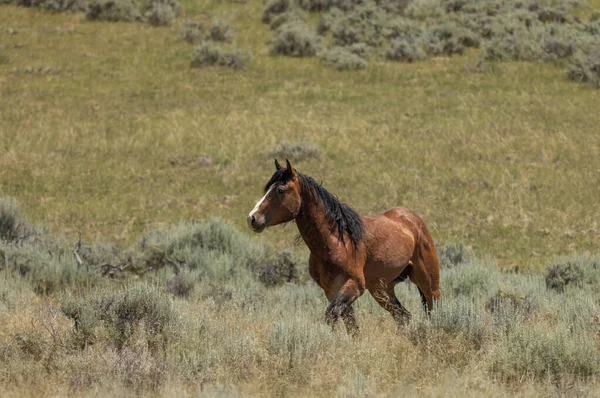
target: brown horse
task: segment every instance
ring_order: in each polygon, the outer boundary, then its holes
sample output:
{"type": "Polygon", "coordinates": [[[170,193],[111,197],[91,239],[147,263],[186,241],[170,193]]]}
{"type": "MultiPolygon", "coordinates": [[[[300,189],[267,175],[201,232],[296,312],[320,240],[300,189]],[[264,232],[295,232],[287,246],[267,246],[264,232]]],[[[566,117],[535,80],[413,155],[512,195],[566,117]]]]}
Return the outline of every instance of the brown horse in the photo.
{"type": "Polygon", "coordinates": [[[435,300],[439,299],[439,263],[433,240],[422,219],[415,213],[405,208],[398,207],[376,215],[360,217],[357,213],[330,193],[312,178],[296,171],[286,159],[287,167],[281,167],[276,159],[276,171],[264,188],[265,194],[246,218],[248,225],[254,232],[261,232],[267,227],[295,220],[301,236],[310,250],[309,271],[312,278],[324,291],[330,303],[326,312],[326,321],[333,325],[341,315],[349,333],[355,334],[358,329],[351,304],[367,289],[379,304],[391,314],[400,326],[410,321],[410,314],[397,299],[394,292],[394,286],[408,278],[418,287],[425,310],[429,313],[435,300]]]}

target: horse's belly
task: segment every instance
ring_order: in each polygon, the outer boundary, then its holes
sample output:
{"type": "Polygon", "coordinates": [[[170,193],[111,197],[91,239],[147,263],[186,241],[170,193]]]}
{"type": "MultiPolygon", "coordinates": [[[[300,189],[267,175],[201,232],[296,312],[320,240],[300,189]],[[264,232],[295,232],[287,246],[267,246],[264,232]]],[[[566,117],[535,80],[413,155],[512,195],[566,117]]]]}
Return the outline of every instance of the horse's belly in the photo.
{"type": "Polygon", "coordinates": [[[383,286],[387,286],[390,282],[398,277],[406,268],[410,262],[411,256],[405,254],[403,255],[399,255],[391,259],[369,259],[366,263],[364,269],[365,283],[366,281],[367,288],[383,286]]]}

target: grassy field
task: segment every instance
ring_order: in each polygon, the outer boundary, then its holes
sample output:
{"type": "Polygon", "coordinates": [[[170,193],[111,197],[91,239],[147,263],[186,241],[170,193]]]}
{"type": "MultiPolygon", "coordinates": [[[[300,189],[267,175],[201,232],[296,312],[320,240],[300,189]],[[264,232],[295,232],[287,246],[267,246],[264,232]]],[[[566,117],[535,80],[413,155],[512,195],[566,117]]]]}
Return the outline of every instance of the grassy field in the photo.
{"type": "MultiPolygon", "coordinates": [[[[218,215],[241,227],[273,170],[271,151],[279,142],[303,142],[322,148],[323,158],[296,161],[297,169],[318,179],[361,213],[374,213],[400,204],[420,212],[438,241],[464,241],[476,251],[498,258],[501,265],[539,266],[558,254],[594,250],[600,235],[600,183],[599,91],[568,81],[561,65],[513,62],[490,64],[485,73],[468,72],[479,56],[474,51],[462,57],[442,58],[411,64],[373,62],[366,71],[342,73],[324,67],[315,59],[302,60],[269,56],[267,43],[272,33],[260,22],[261,2],[235,4],[206,2],[184,5],[187,19],[205,20],[211,15],[231,20],[238,47],[251,50],[255,57],[245,70],[189,69],[192,46],[178,39],[178,27],[152,28],[141,24],[86,22],[81,15],[55,15],[7,6],[0,8],[2,47],[7,61],[0,64],[0,146],[0,194],[17,198],[28,216],[60,232],[123,243],[133,242],[150,229],[178,220],[203,219],[218,215]]],[[[293,228],[263,235],[268,241],[283,246],[290,244],[293,228]]]]}
{"type": "MultiPolygon", "coordinates": [[[[597,395],[600,388],[600,273],[598,243],[600,239],[600,90],[567,79],[568,62],[479,62],[482,50],[470,49],[462,56],[436,57],[417,63],[396,63],[373,59],[364,71],[337,72],[317,60],[270,56],[271,30],[260,22],[264,2],[186,1],[174,26],[157,28],[141,23],[90,22],[81,14],[57,14],[0,4],[0,331],[0,396],[114,395],[215,396],[361,396],[396,395],[504,396],[597,395]],[[315,149],[321,156],[289,157],[299,171],[314,177],[363,215],[400,205],[414,209],[423,217],[437,243],[464,242],[471,254],[467,260],[440,244],[446,262],[442,275],[443,305],[427,320],[421,313],[417,289],[405,283],[397,294],[414,316],[412,324],[400,331],[371,298],[362,297],[356,307],[362,334],[353,341],[341,328],[333,332],[324,324],[325,296],[306,276],[306,248],[294,245],[295,225],[250,235],[245,220],[274,169],[273,156],[283,144],[315,149]],[[207,22],[216,17],[232,24],[234,45],[253,56],[244,69],[189,68],[194,47],[178,37],[183,21],[207,22]],[[295,280],[270,286],[269,271],[288,264],[284,250],[290,250],[295,280]],[[16,198],[26,221],[6,227],[13,210],[6,197],[16,198]],[[555,263],[561,270],[556,280],[569,281],[567,288],[553,287],[547,265],[555,263]],[[78,265],[72,251],[81,233],[84,265],[78,265]],[[115,272],[113,280],[100,274],[128,264],[133,272],[115,272]],[[151,248],[142,250],[138,243],[146,236],[151,248]],[[218,243],[211,250],[199,236],[218,243]],[[49,226],[51,233],[39,231],[31,225],[49,226]],[[24,231],[38,231],[29,236],[14,238],[24,231]],[[192,224],[215,218],[212,224],[192,224]]],[[[593,0],[576,12],[584,21],[600,9],[600,1],[593,0]]]]}

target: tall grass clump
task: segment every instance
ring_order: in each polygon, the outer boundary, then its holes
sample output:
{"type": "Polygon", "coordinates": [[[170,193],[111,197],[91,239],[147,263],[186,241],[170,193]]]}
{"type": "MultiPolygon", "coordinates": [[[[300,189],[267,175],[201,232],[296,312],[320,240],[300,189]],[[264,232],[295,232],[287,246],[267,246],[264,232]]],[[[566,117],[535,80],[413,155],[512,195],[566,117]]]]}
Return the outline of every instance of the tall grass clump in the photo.
{"type": "Polygon", "coordinates": [[[310,57],[315,55],[320,47],[320,39],[317,34],[308,28],[305,24],[296,21],[286,23],[281,26],[275,31],[273,39],[271,41],[271,53],[274,55],[282,55],[296,57],[310,57]]]}
{"type": "Polygon", "coordinates": [[[250,58],[249,54],[245,54],[237,49],[225,49],[217,46],[209,42],[203,42],[194,51],[192,55],[191,64],[191,68],[201,68],[211,66],[220,66],[236,70],[244,68],[250,58]]]}

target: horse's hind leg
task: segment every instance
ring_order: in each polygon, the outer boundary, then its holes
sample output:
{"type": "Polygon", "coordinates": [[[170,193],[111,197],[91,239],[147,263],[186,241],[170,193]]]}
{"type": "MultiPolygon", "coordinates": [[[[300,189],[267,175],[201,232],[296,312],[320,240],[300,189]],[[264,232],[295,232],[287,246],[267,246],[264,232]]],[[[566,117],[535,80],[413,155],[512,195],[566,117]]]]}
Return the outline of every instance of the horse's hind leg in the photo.
{"type": "Polygon", "coordinates": [[[346,307],[345,311],[342,312],[341,316],[343,320],[346,327],[347,333],[355,337],[358,333],[358,325],[355,318],[354,311],[353,307],[350,305],[346,307]]]}
{"type": "Polygon", "coordinates": [[[399,301],[396,296],[394,291],[395,283],[391,283],[390,285],[381,287],[369,288],[370,293],[379,305],[386,310],[391,313],[394,319],[397,323],[400,326],[408,324],[411,318],[411,314],[399,301]]]}
{"type": "Polygon", "coordinates": [[[419,243],[412,260],[413,265],[409,274],[410,279],[419,289],[422,302],[428,314],[433,308],[433,302],[440,299],[439,280],[439,265],[435,249],[431,247],[432,244],[419,243]]]}
{"type": "Polygon", "coordinates": [[[421,289],[417,286],[421,299],[422,305],[425,312],[427,313],[429,312],[427,300],[424,294],[421,289]]]}

